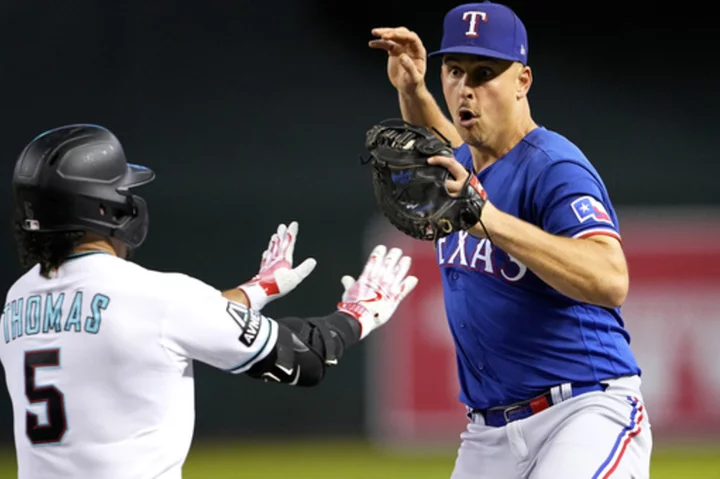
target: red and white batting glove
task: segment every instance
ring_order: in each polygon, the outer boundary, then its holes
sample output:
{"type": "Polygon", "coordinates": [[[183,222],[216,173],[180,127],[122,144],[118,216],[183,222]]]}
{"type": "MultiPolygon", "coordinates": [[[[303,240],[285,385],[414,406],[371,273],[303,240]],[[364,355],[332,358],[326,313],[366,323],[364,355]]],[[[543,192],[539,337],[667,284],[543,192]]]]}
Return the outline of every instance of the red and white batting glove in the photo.
{"type": "Polygon", "coordinates": [[[350,315],[359,321],[361,328],[361,334],[360,339],[364,339],[370,332],[386,323],[394,313],[400,303],[418,283],[418,279],[414,276],[407,275],[411,265],[411,257],[402,255],[400,248],[393,248],[388,252],[384,245],[378,245],[373,250],[361,274],[356,281],[352,276],[343,276],[341,280],[345,290],[341,300],[338,304],[339,311],[350,315]]]}
{"type": "Polygon", "coordinates": [[[247,282],[238,286],[246,295],[250,303],[250,308],[258,311],[265,307],[267,303],[285,295],[297,287],[314,269],[317,263],[315,259],[309,258],[293,269],[293,254],[298,232],[298,222],[293,222],[288,226],[281,224],[277,227],[277,231],[271,238],[267,249],[262,255],[260,269],[257,275],[247,282]]]}

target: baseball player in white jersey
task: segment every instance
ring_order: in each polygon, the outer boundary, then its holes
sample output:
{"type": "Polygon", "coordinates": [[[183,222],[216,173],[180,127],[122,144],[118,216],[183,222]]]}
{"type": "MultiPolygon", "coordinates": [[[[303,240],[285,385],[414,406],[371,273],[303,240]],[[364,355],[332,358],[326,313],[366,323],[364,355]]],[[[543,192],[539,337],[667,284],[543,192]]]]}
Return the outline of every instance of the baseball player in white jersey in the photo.
{"type": "Polygon", "coordinates": [[[336,364],[346,350],[389,319],[402,299],[416,286],[417,278],[407,275],[412,261],[399,250],[376,246],[358,279],[345,275],[341,280],[345,289],[334,313],[324,317],[271,319],[259,312],[265,304],[292,291],[316,266],[312,257],[293,268],[293,254],[299,225],[279,226],[263,255],[258,275],[237,287],[223,292],[185,274],[151,271],[129,261],[129,254],[143,243],[149,226],[146,202],[130,190],[153,180],[155,175],[149,168],[128,164],[121,145],[110,131],[95,125],[67,125],[39,135],[22,152],[14,170],[15,230],[22,262],[29,270],[10,287],[0,318],[0,355],[13,408],[19,479],[73,478],[102,479],[178,479],[191,443],[194,424],[193,359],[225,371],[296,386],[313,386],[323,379],[327,365],[336,364]]]}

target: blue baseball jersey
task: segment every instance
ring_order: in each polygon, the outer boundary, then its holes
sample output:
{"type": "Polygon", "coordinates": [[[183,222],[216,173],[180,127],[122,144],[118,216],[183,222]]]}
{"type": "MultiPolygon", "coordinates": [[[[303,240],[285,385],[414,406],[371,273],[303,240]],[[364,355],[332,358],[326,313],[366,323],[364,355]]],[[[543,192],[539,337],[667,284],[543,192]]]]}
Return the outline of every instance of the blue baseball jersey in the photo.
{"type": "MultiPolygon", "coordinates": [[[[604,379],[641,373],[630,347],[630,338],[619,309],[610,309],[576,301],[553,289],[521,263],[487,240],[460,231],[437,241],[436,254],[441,273],[446,313],[455,344],[461,389],[460,400],[472,408],[482,409],[529,399],[560,383],[592,384],[604,379]]],[[[543,127],[538,127],[525,136],[511,151],[477,175],[493,204],[500,210],[533,224],[554,235],[577,238],[598,234],[620,237],[617,217],[601,177],[578,147],[562,136],[543,127]]],[[[466,144],[454,150],[457,160],[472,170],[471,152],[466,144]]]]}

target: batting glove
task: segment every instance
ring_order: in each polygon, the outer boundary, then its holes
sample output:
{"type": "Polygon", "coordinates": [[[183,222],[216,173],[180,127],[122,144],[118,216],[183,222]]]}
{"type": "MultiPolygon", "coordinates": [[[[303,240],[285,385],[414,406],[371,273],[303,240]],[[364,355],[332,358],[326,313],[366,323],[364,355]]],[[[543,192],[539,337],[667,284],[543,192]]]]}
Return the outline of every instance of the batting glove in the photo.
{"type": "Polygon", "coordinates": [[[251,308],[258,311],[265,307],[269,302],[286,295],[297,287],[314,269],[317,263],[314,258],[308,258],[293,269],[293,254],[298,232],[298,223],[294,221],[288,225],[280,224],[277,231],[271,238],[267,249],[263,253],[259,273],[249,281],[238,286],[247,296],[251,308]]]}
{"type": "Polygon", "coordinates": [[[400,303],[418,283],[418,279],[414,276],[407,276],[411,263],[411,257],[402,255],[402,251],[398,248],[393,248],[388,252],[386,246],[378,245],[373,250],[361,274],[356,281],[352,276],[342,276],[341,281],[345,290],[341,300],[338,304],[338,310],[351,316],[358,320],[361,326],[361,334],[360,339],[364,339],[370,332],[386,323],[394,313],[400,303]]]}

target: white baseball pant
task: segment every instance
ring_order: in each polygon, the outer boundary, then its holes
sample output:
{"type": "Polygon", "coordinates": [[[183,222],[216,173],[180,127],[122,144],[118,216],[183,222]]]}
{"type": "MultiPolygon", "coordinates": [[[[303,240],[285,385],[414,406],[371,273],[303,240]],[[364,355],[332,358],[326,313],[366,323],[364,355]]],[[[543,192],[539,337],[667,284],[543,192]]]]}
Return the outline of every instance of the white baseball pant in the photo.
{"type": "Polygon", "coordinates": [[[462,440],[451,479],[649,479],[652,434],[647,413],[640,390],[641,378],[636,376],[605,381],[609,385],[605,391],[590,392],[569,398],[531,416],[500,427],[487,427],[481,414],[472,414],[471,422],[461,436],[462,440]]]}

